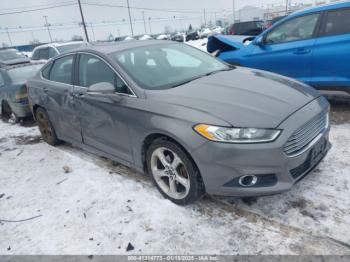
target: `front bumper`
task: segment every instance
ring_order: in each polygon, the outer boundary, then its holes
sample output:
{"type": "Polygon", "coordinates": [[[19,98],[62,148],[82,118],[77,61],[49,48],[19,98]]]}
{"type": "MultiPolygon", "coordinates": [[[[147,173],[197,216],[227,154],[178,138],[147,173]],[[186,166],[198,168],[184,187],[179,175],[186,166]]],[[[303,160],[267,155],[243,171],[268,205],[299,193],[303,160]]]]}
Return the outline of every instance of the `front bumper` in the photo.
{"type": "Polygon", "coordinates": [[[217,143],[208,141],[193,152],[192,153],[198,165],[208,194],[216,195],[246,197],[251,196],[269,195],[289,190],[293,185],[312,171],[326,155],[331,147],[329,140],[329,127],[323,131],[299,154],[292,157],[285,154],[283,150],[284,145],[293,132],[317,115],[325,111],[329,106],[325,98],[320,97],[296,112],[286,119],[278,128],[284,130],[281,134],[274,142],[257,144],[235,144],[217,143]],[[245,175],[255,175],[261,182],[255,186],[249,187],[243,187],[237,182],[240,177],[245,175]],[[312,149],[322,144],[323,151],[316,158],[311,160],[312,149]]]}

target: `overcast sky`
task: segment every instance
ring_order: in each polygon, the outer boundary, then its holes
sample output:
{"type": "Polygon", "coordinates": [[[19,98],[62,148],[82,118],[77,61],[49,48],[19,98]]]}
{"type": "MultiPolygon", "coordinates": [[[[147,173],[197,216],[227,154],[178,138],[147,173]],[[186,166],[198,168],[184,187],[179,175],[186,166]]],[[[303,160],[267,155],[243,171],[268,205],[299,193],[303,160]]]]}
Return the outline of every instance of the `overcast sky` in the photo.
{"type": "MultiPolygon", "coordinates": [[[[59,28],[52,28],[51,32],[53,40],[70,40],[74,34],[83,36],[83,28],[71,28],[81,21],[79,10],[77,5],[73,5],[46,10],[16,14],[6,15],[0,15],[0,44],[5,43],[9,44],[9,39],[4,28],[10,28],[10,37],[14,45],[27,44],[30,40],[37,39],[42,42],[48,42],[49,38],[48,31],[41,27],[46,23],[43,16],[47,16],[49,23],[53,25],[62,24],[67,26],[59,28]],[[26,32],[16,32],[14,28],[22,27],[22,30],[29,30],[26,32]]],[[[214,21],[215,13],[218,18],[232,15],[232,0],[129,0],[130,6],[181,11],[184,12],[171,12],[144,10],[145,17],[147,22],[146,29],[148,34],[150,30],[148,20],[149,16],[151,19],[151,27],[152,33],[159,33],[164,31],[165,26],[169,26],[171,30],[179,30],[183,28],[187,28],[190,23],[197,28],[203,21],[203,9],[205,8],[207,12],[207,21],[211,20],[214,21]]],[[[87,24],[94,23],[93,30],[90,25],[88,29],[89,35],[92,40],[97,39],[105,40],[110,33],[114,36],[123,35],[130,35],[130,28],[129,24],[122,24],[123,19],[128,20],[127,8],[105,7],[86,5],[87,3],[117,5],[126,5],[126,0],[81,0],[83,4],[83,10],[87,24]],[[107,22],[115,23],[109,26],[107,22]]],[[[0,14],[10,12],[49,7],[69,3],[74,3],[78,0],[0,0],[0,14]]],[[[260,7],[267,4],[272,5],[285,4],[285,0],[235,0],[235,8],[238,9],[244,6],[248,5],[260,7]]],[[[134,23],[134,34],[144,34],[145,30],[142,18],[142,10],[131,9],[132,19],[136,20],[134,23]]],[[[293,3],[307,2],[309,3],[314,2],[311,0],[302,1],[298,0],[293,0],[293,3]]]]}

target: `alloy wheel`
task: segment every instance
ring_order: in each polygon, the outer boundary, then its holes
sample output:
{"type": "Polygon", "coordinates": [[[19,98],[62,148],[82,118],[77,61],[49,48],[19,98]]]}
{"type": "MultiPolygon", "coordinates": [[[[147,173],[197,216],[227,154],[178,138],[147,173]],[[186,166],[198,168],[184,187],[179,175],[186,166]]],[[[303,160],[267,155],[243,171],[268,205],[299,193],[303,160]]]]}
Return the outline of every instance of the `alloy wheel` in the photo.
{"type": "Polygon", "coordinates": [[[176,153],[169,149],[164,147],[160,147],[153,151],[151,158],[151,168],[153,176],[155,181],[162,191],[170,197],[176,199],[184,199],[188,194],[190,190],[190,178],[186,169],[186,167],[180,157],[176,153]]]}

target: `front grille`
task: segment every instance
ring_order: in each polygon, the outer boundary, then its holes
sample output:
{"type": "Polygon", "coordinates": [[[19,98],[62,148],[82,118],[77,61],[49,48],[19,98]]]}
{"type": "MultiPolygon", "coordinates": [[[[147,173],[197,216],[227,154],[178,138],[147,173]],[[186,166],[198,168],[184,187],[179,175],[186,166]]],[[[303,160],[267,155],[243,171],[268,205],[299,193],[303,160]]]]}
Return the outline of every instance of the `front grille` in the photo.
{"type": "Polygon", "coordinates": [[[312,140],[314,139],[322,132],[328,127],[328,112],[323,112],[305,124],[294,132],[288,140],[284,146],[284,152],[289,156],[297,154],[307,147],[312,140]]]}

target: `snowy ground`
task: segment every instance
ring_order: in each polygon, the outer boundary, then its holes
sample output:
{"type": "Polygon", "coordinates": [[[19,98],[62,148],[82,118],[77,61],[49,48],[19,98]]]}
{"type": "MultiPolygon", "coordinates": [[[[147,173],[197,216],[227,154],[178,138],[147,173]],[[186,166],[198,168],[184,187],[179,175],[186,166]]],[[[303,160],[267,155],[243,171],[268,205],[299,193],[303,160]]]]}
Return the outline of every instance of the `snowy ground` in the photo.
{"type": "Polygon", "coordinates": [[[42,141],[35,126],[24,126],[0,122],[0,221],[0,254],[178,254],[350,254],[350,124],[344,123],[332,126],[331,139],[334,147],[318,169],[299,183],[289,192],[279,195],[259,198],[255,201],[232,200],[207,197],[192,206],[179,207],[164,199],[153,186],[148,178],[108,160],[91,155],[67,144],[56,147],[51,147],[42,141]],[[125,251],[129,243],[133,246],[135,250],[125,251]]]}

